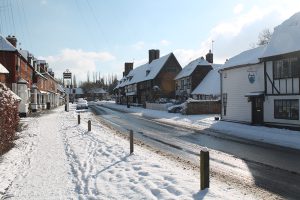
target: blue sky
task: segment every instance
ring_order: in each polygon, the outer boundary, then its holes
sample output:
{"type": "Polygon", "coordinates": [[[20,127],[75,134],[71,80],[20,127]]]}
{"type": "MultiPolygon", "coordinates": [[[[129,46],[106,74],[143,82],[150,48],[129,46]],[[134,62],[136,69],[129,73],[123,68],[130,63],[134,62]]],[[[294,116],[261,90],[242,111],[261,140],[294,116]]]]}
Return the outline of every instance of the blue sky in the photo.
{"type": "Polygon", "coordinates": [[[0,33],[5,36],[9,35],[15,35],[20,43],[19,48],[26,49],[33,53],[36,57],[46,59],[58,77],[68,68],[80,80],[85,80],[87,71],[91,72],[99,72],[103,75],[117,74],[120,79],[124,66],[124,62],[134,61],[134,68],[148,61],[148,50],[153,48],[160,49],[161,56],[173,52],[183,67],[191,60],[205,55],[211,47],[211,41],[215,40],[213,50],[215,63],[223,63],[228,58],[250,48],[256,43],[259,32],[266,28],[272,29],[286,19],[300,10],[300,3],[296,0],[281,0],[223,1],[219,0],[211,1],[188,0],[184,1],[174,0],[153,1],[147,0],[34,0],[0,0],[0,33]]]}

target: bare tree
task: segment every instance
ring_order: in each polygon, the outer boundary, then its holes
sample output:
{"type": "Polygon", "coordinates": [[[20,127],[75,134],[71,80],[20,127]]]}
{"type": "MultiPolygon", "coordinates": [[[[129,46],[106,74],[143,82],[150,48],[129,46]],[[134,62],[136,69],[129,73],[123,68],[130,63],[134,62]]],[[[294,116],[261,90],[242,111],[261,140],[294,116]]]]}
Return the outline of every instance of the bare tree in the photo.
{"type": "Polygon", "coordinates": [[[73,78],[73,84],[74,88],[78,88],[77,87],[76,77],[74,73],[73,78]]]}
{"type": "Polygon", "coordinates": [[[273,33],[268,29],[266,29],[268,28],[264,29],[259,33],[257,45],[260,46],[265,45],[269,43],[273,33]]]}
{"type": "Polygon", "coordinates": [[[89,84],[90,80],[90,74],[88,70],[87,75],[87,81],[89,84]]]}

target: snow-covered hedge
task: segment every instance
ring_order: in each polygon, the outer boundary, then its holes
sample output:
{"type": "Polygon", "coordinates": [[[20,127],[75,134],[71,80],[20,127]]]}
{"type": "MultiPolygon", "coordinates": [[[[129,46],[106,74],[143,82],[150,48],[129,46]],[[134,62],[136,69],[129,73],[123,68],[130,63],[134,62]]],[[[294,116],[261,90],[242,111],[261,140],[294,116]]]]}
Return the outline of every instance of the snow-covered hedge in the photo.
{"type": "Polygon", "coordinates": [[[15,138],[16,129],[17,129],[19,122],[19,117],[18,108],[19,100],[15,97],[13,95],[9,88],[7,88],[4,84],[0,83],[0,155],[1,155],[11,148],[13,146],[13,142],[15,138]]]}

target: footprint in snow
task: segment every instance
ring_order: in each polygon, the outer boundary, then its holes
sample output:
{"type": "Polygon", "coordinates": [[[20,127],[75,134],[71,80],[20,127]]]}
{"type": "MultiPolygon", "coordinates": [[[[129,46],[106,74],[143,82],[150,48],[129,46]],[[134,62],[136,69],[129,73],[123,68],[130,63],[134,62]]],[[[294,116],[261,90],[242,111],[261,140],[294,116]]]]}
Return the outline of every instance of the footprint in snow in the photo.
{"type": "Polygon", "coordinates": [[[149,173],[147,172],[139,172],[138,174],[142,176],[149,176],[149,173]]]}

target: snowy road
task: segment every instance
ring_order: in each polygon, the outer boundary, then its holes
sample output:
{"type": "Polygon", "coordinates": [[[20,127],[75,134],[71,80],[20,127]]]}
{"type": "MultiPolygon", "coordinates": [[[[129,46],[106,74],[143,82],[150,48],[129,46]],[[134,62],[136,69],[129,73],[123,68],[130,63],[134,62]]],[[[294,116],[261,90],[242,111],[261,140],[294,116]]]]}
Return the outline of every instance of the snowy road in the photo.
{"type": "Polygon", "coordinates": [[[126,133],[131,128],[139,139],[161,150],[178,155],[193,162],[194,164],[198,165],[198,155],[200,150],[200,146],[205,146],[218,151],[212,151],[211,159],[215,170],[220,173],[242,178],[242,182],[246,179],[256,185],[274,192],[290,197],[291,194],[298,198],[300,194],[294,192],[300,185],[299,167],[300,163],[298,151],[291,151],[287,149],[275,147],[274,146],[248,142],[240,139],[236,142],[234,138],[221,139],[223,138],[209,136],[210,134],[214,135],[217,133],[210,133],[206,130],[196,132],[190,130],[166,125],[132,115],[98,106],[94,108],[96,113],[111,124],[114,128],[126,133]],[[285,189],[286,184],[291,186],[285,189]],[[290,171],[298,172],[298,174],[292,173],[290,171]]]}

